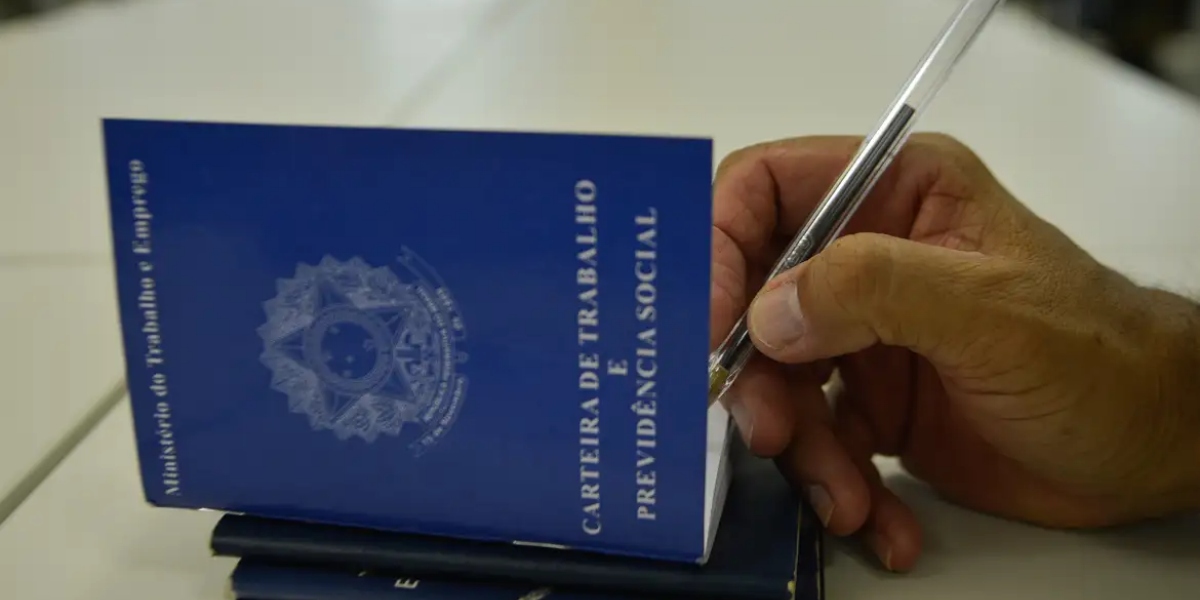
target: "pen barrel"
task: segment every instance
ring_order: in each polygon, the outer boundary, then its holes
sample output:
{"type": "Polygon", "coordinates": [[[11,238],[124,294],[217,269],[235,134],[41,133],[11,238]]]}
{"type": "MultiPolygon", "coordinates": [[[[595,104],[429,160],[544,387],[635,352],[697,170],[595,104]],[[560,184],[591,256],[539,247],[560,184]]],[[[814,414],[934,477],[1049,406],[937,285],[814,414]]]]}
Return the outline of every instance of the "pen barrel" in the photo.
{"type": "Polygon", "coordinates": [[[910,131],[915,112],[913,108],[901,103],[888,116],[876,134],[865,140],[848,167],[834,184],[797,235],[777,260],[769,274],[768,280],[807,260],[824,248],[836,238],[889,164],[910,131]]]}
{"type": "MultiPolygon", "coordinates": [[[[807,260],[828,246],[840,233],[887,168],[910,134],[913,124],[927,106],[1003,0],[966,0],[950,19],[936,41],[926,52],[871,134],[863,141],[850,163],[773,266],[768,276],[769,280],[807,260]]],[[[709,359],[710,403],[721,396],[732,384],[755,351],[749,335],[747,318],[744,314],[709,359]]]]}
{"type": "Polygon", "coordinates": [[[862,143],[848,166],[815,209],[808,220],[773,266],[767,278],[772,278],[810,258],[822,250],[838,236],[910,135],[912,126],[936,94],[1003,0],[966,0],[950,18],[936,40],[928,49],[868,137],[862,143]]]}
{"type": "MultiPolygon", "coordinates": [[[[900,105],[895,113],[889,115],[887,124],[878,134],[866,140],[846,170],[831,189],[827,196],[773,266],[768,280],[812,257],[836,237],[889,163],[908,132],[915,112],[908,105],[900,105]]],[[[712,374],[715,368],[723,369],[728,378],[714,395],[719,396],[733,381],[753,353],[746,316],[742,315],[720,347],[710,358],[709,370],[712,374]]]]}
{"type": "Polygon", "coordinates": [[[914,119],[922,113],[955,67],[976,39],[986,23],[1005,0],[965,0],[958,10],[952,15],[936,40],[927,50],[923,58],[910,75],[900,93],[892,103],[892,110],[901,105],[909,105],[914,111],[914,119]]]}

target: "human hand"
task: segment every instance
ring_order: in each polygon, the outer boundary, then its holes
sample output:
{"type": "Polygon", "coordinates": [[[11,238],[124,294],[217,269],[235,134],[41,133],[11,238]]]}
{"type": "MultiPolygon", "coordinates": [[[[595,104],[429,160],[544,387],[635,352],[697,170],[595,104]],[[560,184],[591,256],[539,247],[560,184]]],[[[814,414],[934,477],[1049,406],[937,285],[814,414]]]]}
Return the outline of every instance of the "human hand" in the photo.
{"type": "Polygon", "coordinates": [[[1012,197],[969,149],[944,135],[912,135],[838,241],[812,259],[773,280],[755,297],[770,266],[857,149],[858,137],[811,137],[764,144],[735,152],[722,163],[715,179],[711,345],[715,348],[751,300],[749,329],[759,352],[725,397],[743,436],[757,454],[775,457],[782,470],[806,491],[830,533],[859,534],[889,570],[910,570],[919,555],[922,535],[914,513],[883,485],[871,459],[876,454],[898,456],[906,469],[948,499],[977,510],[1052,527],[1101,527],[1200,507],[1200,307],[1174,294],[1143,288],[1103,266],[1012,197]],[[838,375],[832,404],[821,389],[835,371],[838,375]]]}

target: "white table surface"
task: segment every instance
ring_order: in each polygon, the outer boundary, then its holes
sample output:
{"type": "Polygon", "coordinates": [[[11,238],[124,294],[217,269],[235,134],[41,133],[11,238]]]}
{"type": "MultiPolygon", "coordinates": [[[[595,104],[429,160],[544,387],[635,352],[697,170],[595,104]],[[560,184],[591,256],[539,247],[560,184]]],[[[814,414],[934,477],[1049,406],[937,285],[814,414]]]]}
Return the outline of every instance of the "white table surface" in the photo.
{"type": "Polygon", "coordinates": [[[485,37],[489,29],[503,23],[508,2],[501,0],[202,0],[127,0],[83,4],[39,21],[17,22],[0,31],[0,253],[108,254],[109,239],[99,119],[114,117],[357,125],[379,125],[411,94],[418,93],[441,64],[485,37]]]}
{"type": "MultiPolygon", "coordinates": [[[[688,0],[515,0],[491,33],[459,42],[455,53],[411,91],[375,113],[394,125],[693,134],[714,136],[718,154],[764,139],[811,133],[856,133],[868,129],[953,5],[941,0],[831,0],[731,2],[688,0]]],[[[920,127],[951,132],[976,147],[1013,191],[1106,262],[1145,280],[1194,289],[1200,282],[1200,241],[1193,233],[1200,220],[1200,109],[1196,104],[1051,33],[1020,15],[1004,14],[990,25],[920,127]]],[[[21,598],[83,599],[219,598],[231,562],[207,557],[207,536],[215,515],[152,509],[141,502],[126,404],[122,404],[0,528],[0,590],[21,598]]],[[[883,460],[897,490],[914,505],[927,528],[928,550],[914,574],[884,575],[847,545],[835,544],[827,574],[829,600],[869,598],[1008,598],[1104,599],[1192,597],[1200,583],[1200,524],[1186,519],[1101,534],[1052,532],[999,521],[945,505],[883,460]]],[[[221,101],[176,94],[171,100],[135,102],[99,83],[113,103],[128,102],[129,111],[160,111],[172,116],[219,115],[221,101]]],[[[251,92],[230,87],[224,100],[230,115],[272,120],[297,108],[281,96],[272,96],[280,111],[246,109],[230,98],[251,92]]],[[[354,122],[338,103],[354,100],[331,93],[307,108],[308,119],[354,122]]],[[[74,232],[91,240],[76,246],[81,253],[106,242],[89,218],[81,217],[74,232]]],[[[98,142],[75,135],[67,150],[79,160],[98,142]]],[[[88,29],[64,19],[57,27],[88,29]]],[[[178,84],[196,94],[217,92],[178,84]]],[[[397,23],[395,37],[412,35],[397,23]]]]}
{"type": "MultiPolygon", "coordinates": [[[[685,134],[713,137],[717,159],[737,148],[765,140],[809,134],[864,134],[877,121],[922,53],[958,5],[954,0],[757,0],[748,3],[713,0],[530,0],[509,25],[397,114],[393,124],[411,126],[685,134]]],[[[1200,104],[1117,64],[1075,41],[1053,35],[1045,25],[1013,9],[991,21],[916,128],[952,133],[976,149],[1017,196],[1112,266],[1154,282],[1200,286],[1200,176],[1200,104]]]]}
{"type": "Polygon", "coordinates": [[[94,264],[54,265],[31,263],[5,264],[0,256],[0,380],[2,393],[0,417],[0,522],[16,502],[52,465],[46,463],[60,457],[87,431],[73,431],[76,425],[88,420],[89,414],[120,382],[123,365],[119,353],[119,331],[116,320],[115,297],[110,291],[108,268],[94,264]]]}
{"type": "Polygon", "coordinates": [[[82,437],[75,433],[122,379],[100,128],[102,117],[169,118],[321,124],[378,125],[388,121],[393,109],[426,86],[439,67],[504,23],[506,4],[503,0],[371,0],[328,2],[317,0],[242,0],[164,1],[127,0],[119,2],[85,3],[41,19],[0,24],[0,380],[7,398],[0,420],[0,522],[59,451],[82,437]]]}
{"type": "Polygon", "coordinates": [[[137,470],[129,402],[123,400],[6,522],[0,525],[0,596],[18,600],[221,600],[234,560],[212,558],[207,539],[218,518],[218,513],[154,508],[144,502],[137,470]]]}

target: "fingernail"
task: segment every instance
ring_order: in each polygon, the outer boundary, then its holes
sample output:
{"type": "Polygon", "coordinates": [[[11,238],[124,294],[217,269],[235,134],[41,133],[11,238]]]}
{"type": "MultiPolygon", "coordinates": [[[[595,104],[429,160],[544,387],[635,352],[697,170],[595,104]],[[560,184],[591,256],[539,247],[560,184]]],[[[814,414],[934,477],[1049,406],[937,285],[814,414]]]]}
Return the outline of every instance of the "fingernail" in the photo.
{"type": "Polygon", "coordinates": [[[887,571],[894,571],[892,564],[892,550],[891,545],[883,535],[879,534],[872,535],[872,549],[882,562],[887,571]]]}
{"type": "Polygon", "coordinates": [[[744,403],[735,399],[730,406],[730,412],[732,415],[745,444],[749,447],[752,441],[755,417],[753,411],[744,403]]]}
{"type": "Polygon", "coordinates": [[[787,283],[764,292],[756,298],[750,309],[749,325],[754,336],[763,344],[772,349],[781,349],[790,345],[800,339],[804,333],[805,329],[797,294],[797,289],[794,283],[787,283]]]}
{"type": "Polygon", "coordinates": [[[807,492],[810,504],[820,519],[823,525],[827,527],[832,517],[835,507],[831,497],[824,487],[819,485],[808,485],[807,492]]]}

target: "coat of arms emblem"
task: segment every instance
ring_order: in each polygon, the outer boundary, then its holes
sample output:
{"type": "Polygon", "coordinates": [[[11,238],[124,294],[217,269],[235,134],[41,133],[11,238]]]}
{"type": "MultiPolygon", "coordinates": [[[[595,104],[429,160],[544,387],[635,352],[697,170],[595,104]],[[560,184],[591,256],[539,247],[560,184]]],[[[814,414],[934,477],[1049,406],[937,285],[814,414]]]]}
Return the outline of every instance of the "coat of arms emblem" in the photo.
{"type": "Polygon", "coordinates": [[[370,443],[383,435],[412,437],[410,446],[418,455],[437,443],[451,429],[466,393],[467,378],[457,370],[467,360],[461,346],[466,334],[463,321],[448,290],[434,271],[407,248],[396,261],[400,274],[385,266],[372,267],[358,257],[342,262],[326,255],[317,265],[298,264],[293,277],[277,280],[277,295],[263,304],[268,320],[257,330],[264,344],[261,360],[271,371],[271,388],[286,395],[290,412],[306,415],[313,429],[331,431],[340,439],[358,438],[370,443]]]}

